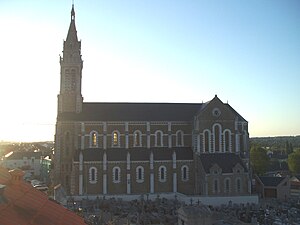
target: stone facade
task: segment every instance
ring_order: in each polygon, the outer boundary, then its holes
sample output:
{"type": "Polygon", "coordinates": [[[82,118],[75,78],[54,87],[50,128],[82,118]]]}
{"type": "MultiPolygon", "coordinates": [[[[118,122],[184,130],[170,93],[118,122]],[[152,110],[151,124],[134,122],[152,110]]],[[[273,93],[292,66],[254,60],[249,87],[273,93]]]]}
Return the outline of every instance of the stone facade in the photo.
{"type": "Polygon", "coordinates": [[[83,102],[81,91],[82,68],[83,62],[81,58],[81,44],[78,40],[75,24],[75,11],[72,7],[70,25],[67,38],[64,42],[63,56],[60,60],[61,70],[61,86],[58,98],[58,110],[55,140],[54,179],[55,184],[61,183],[69,194],[76,195],[115,195],[153,193],[180,193],[188,195],[220,196],[241,195],[250,194],[248,159],[249,145],[248,122],[228,104],[222,102],[216,95],[211,101],[204,103],[91,103],[83,102]]]}

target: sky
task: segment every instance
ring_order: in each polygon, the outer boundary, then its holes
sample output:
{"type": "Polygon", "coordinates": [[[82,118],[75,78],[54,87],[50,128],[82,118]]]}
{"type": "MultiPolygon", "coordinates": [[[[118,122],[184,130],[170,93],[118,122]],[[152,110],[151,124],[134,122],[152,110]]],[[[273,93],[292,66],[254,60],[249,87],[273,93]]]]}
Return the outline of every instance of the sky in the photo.
{"type": "MultiPolygon", "coordinates": [[[[199,103],[211,100],[216,94],[223,102],[227,102],[249,122],[249,137],[300,135],[300,0],[207,0],[192,0],[74,0],[78,38],[82,41],[83,74],[82,81],[82,93],[85,102],[178,102],[199,103]]],[[[0,0],[0,41],[1,45],[0,58],[0,103],[0,141],[49,141],[54,140],[60,77],[59,56],[62,52],[70,22],[72,0],[0,0]]]]}

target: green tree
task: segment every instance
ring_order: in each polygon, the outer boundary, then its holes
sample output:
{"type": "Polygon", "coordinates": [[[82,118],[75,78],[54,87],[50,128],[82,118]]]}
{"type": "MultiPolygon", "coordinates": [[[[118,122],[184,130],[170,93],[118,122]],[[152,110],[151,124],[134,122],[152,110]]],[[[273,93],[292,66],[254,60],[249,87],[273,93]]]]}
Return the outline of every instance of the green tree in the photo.
{"type": "Polygon", "coordinates": [[[290,154],[289,153],[288,160],[288,165],[289,169],[292,173],[296,174],[300,173],[300,151],[295,151],[297,152],[294,152],[290,154]]]}
{"type": "Polygon", "coordinates": [[[290,144],[287,140],[285,146],[286,155],[287,153],[288,155],[292,153],[293,153],[293,146],[291,142],[290,144]]]}
{"type": "Polygon", "coordinates": [[[257,175],[262,175],[265,173],[270,161],[269,157],[267,155],[267,150],[261,147],[253,146],[250,151],[250,161],[253,169],[255,173],[259,174],[257,175]]]}

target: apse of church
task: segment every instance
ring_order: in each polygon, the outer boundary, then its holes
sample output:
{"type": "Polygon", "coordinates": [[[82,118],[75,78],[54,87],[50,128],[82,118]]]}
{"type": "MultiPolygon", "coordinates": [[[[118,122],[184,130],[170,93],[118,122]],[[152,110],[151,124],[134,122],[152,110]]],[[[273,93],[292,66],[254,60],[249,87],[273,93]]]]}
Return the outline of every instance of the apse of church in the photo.
{"type": "Polygon", "coordinates": [[[69,195],[125,195],[138,194],[179,193],[186,195],[219,196],[233,196],[251,193],[249,166],[249,145],[248,122],[228,104],[222,102],[216,95],[212,100],[205,103],[124,103],[102,102],[91,103],[83,101],[81,89],[83,63],[81,53],[81,43],[78,39],[75,23],[75,11],[73,6],[71,12],[71,20],[66,40],[63,45],[63,55],[60,59],[60,92],[58,96],[58,109],[55,139],[54,172],[54,185],[61,183],[69,195]]]}

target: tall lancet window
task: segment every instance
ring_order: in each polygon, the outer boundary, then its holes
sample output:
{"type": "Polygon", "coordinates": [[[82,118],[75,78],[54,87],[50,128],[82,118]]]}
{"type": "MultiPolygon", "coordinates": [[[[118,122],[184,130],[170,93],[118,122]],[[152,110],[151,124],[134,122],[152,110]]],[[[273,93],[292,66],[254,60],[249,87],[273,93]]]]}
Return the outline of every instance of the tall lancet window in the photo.
{"type": "Polygon", "coordinates": [[[121,179],[120,174],[121,170],[120,167],[114,167],[112,173],[113,171],[113,182],[116,183],[120,183],[121,179]]]}
{"type": "Polygon", "coordinates": [[[90,146],[93,147],[98,147],[98,135],[96,131],[92,131],[90,134],[90,146]]]}
{"type": "Polygon", "coordinates": [[[224,133],[224,151],[226,152],[230,152],[231,148],[230,150],[231,144],[231,132],[228,130],[227,129],[224,133]]]}
{"type": "Polygon", "coordinates": [[[221,150],[221,126],[219,124],[215,124],[213,127],[214,135],[214,148],[215,152],[220,152],[221,150]]]}
{"type": "Polygon", "coordinates": [[[140,131],[138,129],[136,132],[135,130],[133,137],[134,135],[134,147],[141,147],[142,145],[142,136],[140,131]]]}
{"type": "Polygon", "coordinates": [[[155,146],[158,147],[163,147],[163,132],[159,130],[160,131],[156,131],[155,134],[155,146]]]}
{"type": "Polygon", "coordinates": [[[183,146],[183,133],[180,129],[180,131],[177,131],[176,134],[176,146],[181,147],[179,146],[183,146]]]}
{"type": "Polygon", "coordinates": [[[204,152],[209,152],[210,150],[210,132],[209,130],[205,130],[204,133],[204,143],[203,141],[204,148],[204,152]]]}
{"type": "Polygon", "coordinates": [[[120,135],[119,131],[114,131],[112,134],[112,147],[120,147],[120,135]]]}
{"type": "Polygon", "coordinates": [[[136,182],[139,183],[143,183],[144,181],[144,168],[142,166],[138,166],[136,169],[136,182]]]}
{"type": "Polygon", "coordinates": [[[162,182],[166,182],[167,176],[166,178],[167,174],[167,170],[165,166],[160,166],[159,169],[159,174],[158,178],[159,176],[159,181],[162,182]]]}

